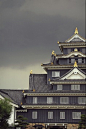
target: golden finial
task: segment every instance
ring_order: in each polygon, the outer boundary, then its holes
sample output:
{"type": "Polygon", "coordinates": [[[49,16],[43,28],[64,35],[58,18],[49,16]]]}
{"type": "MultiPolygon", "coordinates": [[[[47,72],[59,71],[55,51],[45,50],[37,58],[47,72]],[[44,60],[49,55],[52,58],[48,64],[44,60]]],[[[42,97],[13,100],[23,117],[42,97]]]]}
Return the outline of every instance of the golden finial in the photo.
{"type": "Polygon", "coordinates": [[[53,56],[55,54],[53,50],[52,53],[53,56]]]}
{"type": "Polygon", "coordinates": [[[74,67],[78,67],[77,62],[75,60],[74,67]]]}
{"type": "Polygon", "coordinates": [[[55,56],[56,56],[55,52],[54,55],[55,56]]]}
{"type": "Polygon", "coordinates": [[[78,31],[77,26],[74,33],[77,34],[78,34],[78,31]]]}
{"type": "Polygon", "coordinates": [[[24,93],[24,90],[21,92],[24,93]]]}
{"type": "Polygon", "coordinates": [[[50,81],[50,77],[49,80],[47,81],[50,81]]]}
{"type": "Polygon", "coordinates": [[[22,101],[21,104],[22,106],[22,101]]]}
{"type": "Polygon", "coordinates": [[[57,43],[59,44],[59,40],[57,43]]]}
{"type": "Polygon", "coordinates": [[[33,92],[35,92],[35,89],[33,89],[33,92]]]}
{"type": "Polygon", "coordinates": [[[30,74],[32,74],[32,70],[31,69],[30,74]]]}
{"type": "Polygon", "coordinates": [[[53,62],[51,62],[51,65],[53,65],[53,62]]]}
{"type": "Polygon", "coordinates": [[[42,62],[41,67],[43,64],[42,62]]]}
{"type": "Polygon", "coordinates": [[[76,49],[75,47],[74,51],[78,51],[77,47],[76,49]]]}

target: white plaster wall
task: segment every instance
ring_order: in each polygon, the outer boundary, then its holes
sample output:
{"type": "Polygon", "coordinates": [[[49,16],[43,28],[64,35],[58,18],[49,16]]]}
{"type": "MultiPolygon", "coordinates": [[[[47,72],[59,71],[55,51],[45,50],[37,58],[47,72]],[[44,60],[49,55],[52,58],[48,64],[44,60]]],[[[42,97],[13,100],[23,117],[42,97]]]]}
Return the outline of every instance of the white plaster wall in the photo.
{"type": "Polygon", "coordinates": [[[11,124],[9,125],[14,124],[14,120],[15,108],[16,107],[12,106],[12,110],[10,118],[8,121],[8,123],[11,124]]]}
{"type": "Polygon", "coordinates": [[[81,75],[77,74],[78,75],[73,74],[66,79],[83,79],[83,77],[81,75]]]}
{"type": "Polygon", "coordinates": [[[0,99],[5,99],[1,96],[0,94],[0,99]]]}

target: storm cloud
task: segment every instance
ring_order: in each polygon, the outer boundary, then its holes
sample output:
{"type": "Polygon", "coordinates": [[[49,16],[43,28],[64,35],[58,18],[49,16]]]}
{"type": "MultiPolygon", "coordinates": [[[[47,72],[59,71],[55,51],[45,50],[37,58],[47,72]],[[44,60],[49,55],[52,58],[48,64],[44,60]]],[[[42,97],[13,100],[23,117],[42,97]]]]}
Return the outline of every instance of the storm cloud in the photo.
{"type": "Polygon", "coordinates": [[[64,41],[73,35],[75,28],[78,27],[79,33],[81,36],[85,37],[85,0],[70,0],[72,1],[66,0],[1,0],[0,3],[0,56],[0,79],[1,77],[0,84],[0,88],[16,88],[20,87],[21,88],[28,87],[28,78],[30,69],[34,69],[34,72],[39,73],[43,72],[40,67],[41,63],[45,63],[50,61],[50,56],[53,49],[56,53],[60,53],[59,46],[58,48],[57,41],[64,41]],[[12,81],[13,81],[15,77],[15,82],[13,85],[12,81]],[[20,76],[22,71],[22,74],[25,76],[20,76]],[[5,80],[6,78],[7,82],[6,84],[5,80]],[[26,73],[27,69],[29,71],[26,73]],[[10,75],[6,77],[6,75],[10,75]],[[19,80],[18,82],[18,78],[19,76],[19,80]],[[26,80],[27,77],[27,82],[26,80]]]}

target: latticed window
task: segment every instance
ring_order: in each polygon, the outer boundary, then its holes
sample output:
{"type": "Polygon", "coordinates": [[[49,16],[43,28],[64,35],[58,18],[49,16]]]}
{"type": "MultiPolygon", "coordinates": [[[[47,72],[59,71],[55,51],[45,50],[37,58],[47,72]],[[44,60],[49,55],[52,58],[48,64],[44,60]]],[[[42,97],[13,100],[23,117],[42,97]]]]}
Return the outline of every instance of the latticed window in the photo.
{"type": "Polygon", "coordinates": [[[71,59],[71,63],[74,63],[75,61],[75,59],[71,59]]]}
{"type": "Polygon", "coordinates": [[[80,90],[80,85],[71,85],[71,90],[80,90]]]}
{"type": "Polygon", "coordinates": [[[72,119],[81,119],[81,112],[72,112],[72,119]]]}
{"type": "Polygon", "coordinates": [[[47,97],[47,102],[48,104],[52,104],[53,102],[53,98],[51,97],[47,97]]]}
{"type": "Polygon", "coordinates": [[[60,104],[69,104],[69,98],[67,97],[60,97],[60,104]]]}
{"type": "Polygon", "coordinates": [[[60,77],[60,71],[52,71],[52,77],[60,77]]]}
{"type": "Polygon", "coordinates": [[[32,119],[37,119],[37,112],[35,111],[33,112],[32,113],[32,119]]]}
{"type": "Polygon", "coordinates": [[[33,97],[33,104],[37,104],[37,97],[33,97]]]}
{"type": "Polygon", "coordinates": [[[60,119],[65,119],[65,112],[60,112],[60,119]]]}
{"type": "Polygon", "coordinates": [[[62,90],[62,85],[57,85],[57,90],[62,90]]]}
{"type": "Polygon", "coordinates": [[[53,119],[53,112],[48,112],[48,119],[53,119]]]}
{"type": "Polygon", "coordinates": [[[82,59],[80,59],[82,58],[78,59],[78,63],[82,63],[82,59]]]}
{"type": "Polygon", "coordinates": [[[86,104],[86,97],[78,97],[78,104],[86,104]]]}

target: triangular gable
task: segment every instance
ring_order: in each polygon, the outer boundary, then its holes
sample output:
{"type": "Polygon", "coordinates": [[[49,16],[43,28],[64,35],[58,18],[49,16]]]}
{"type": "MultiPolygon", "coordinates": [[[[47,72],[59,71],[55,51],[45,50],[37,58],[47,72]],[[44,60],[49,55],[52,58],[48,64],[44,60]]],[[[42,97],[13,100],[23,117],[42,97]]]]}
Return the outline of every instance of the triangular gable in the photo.
{"type": "Polygon", "coordinates": [[[86,40],[83,38],[78,34],[74,34],[72,37],[65,41],[66,42],[70,42],[74,41],[77,42],[78,40],[78,42],[82,41],[85,42],[86,40]]]}
{"type": "Polygon", "coordinates": [[[76,67],[74,68],[65,74],[65,75],[60,78],[60,80],[69,79],[86,79],[86,76],[84,72],[81,71],[83,70],[78,70],[80,69],[76,67]]]}
{"type": "Polygon", "coordinates": [[[85,39],[78,34],[78,30],[76,26],[75,31],[73,36],[72,36],[67,40],[64,42],[73,42],[73,41],[77,42],[78,40],[78,42],[82,41],[85,42],[86,40],[86,39],[85,39]]]}

